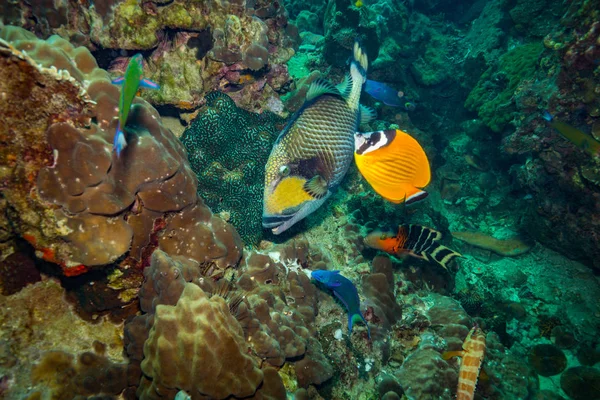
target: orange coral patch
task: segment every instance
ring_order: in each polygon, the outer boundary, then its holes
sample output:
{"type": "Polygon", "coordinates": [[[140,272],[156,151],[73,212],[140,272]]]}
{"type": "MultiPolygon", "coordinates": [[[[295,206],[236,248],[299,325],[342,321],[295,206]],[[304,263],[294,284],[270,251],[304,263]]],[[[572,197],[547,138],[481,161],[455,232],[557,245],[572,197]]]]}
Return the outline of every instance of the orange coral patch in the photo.
{"type": "Polygon", "coordinates": [[[32,245],[36,246],[35,245],[37,241],[35,237],[36,236],[34,236],[30,234],[24,234],[22,237],[28,242],[32,245]]]}
{"type": "Polygon", "coordinates": [[[62,269],[64,276],[68,277],[72,277],[80,275],[85,273],[89,270],[88,269],[85,265],[81,264],[73,267],[67,267],[63,265],[62,269]]]}

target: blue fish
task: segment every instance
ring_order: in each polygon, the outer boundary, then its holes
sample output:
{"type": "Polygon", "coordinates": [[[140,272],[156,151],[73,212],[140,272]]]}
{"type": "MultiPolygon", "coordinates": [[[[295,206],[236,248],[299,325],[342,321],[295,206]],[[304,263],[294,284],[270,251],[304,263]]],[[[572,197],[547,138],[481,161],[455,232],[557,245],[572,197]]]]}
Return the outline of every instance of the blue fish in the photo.
{"type": "Polygon", "coordinates": [[[118,157],[127,144],[123,130],[125,127],[131,106],[139,88],[155,89],[159,89],[159,85],[147,79],[142,78],[143,68],[143,58],[141,54],[136,54],[130,60],[126,69],[124,76],[113,80],[112,83],[118,85],[122,85],[119,103],[119,121],[113,144],[118,157]]]}
{"type": "Polygon", "coordinates": [[[355,319],[361,319],[367,327],[369,339],[371,338],[370,333],[370,329],[360,310],[360,300],[355,285],[348,279],[340,274],[340,271],[316,270],[311,272],[311,278],[325,285],[327,288],[332,290],[335,295],[345,306],[348,312],[348,329],[351,333],[355,319]]]}
{"type": "Polygon", "coordinates": [[[403,94],[384,84],[376,81],[367,79],[363,90],[377,100],[382,102],[389,106],[398,107],[403,107],[405,110],[410,111],[414,110],[416,106],[413,102],[406,99],[403,94]]]}

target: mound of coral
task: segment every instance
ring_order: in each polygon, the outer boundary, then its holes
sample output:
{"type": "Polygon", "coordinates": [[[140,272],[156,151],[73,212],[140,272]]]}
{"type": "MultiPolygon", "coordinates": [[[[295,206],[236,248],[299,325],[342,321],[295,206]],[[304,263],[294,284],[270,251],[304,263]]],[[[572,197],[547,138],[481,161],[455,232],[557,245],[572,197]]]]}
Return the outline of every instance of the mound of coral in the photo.
{"type": "MultiPolygon", "coordinates": [[[[241,243],[238,235],[228,224],[213,215],[196,194],[197,179],[189,167],[184,149],[171,132],[162,126],[158,113],[146,102],[138,98],[132,108],[131,117],[125,131],[129,144],[120,159],[112,153],[112,140],[117,122],[118,88],[110,83],[106,72],[98,68],[94,59],[86,48],[76,48],[57,36],[44,41],[19,28],[4,27],[0,33],[2,44],[2,89],[8,100],[0,105],[6,134],[1,155],[6,162],[2,170],[3,198],[3,213],[10,225],[9,237],[25,239],[35,248],[39,257],[60,266],[64,275],[75,276],[96,268],[112,271],[116,267],[113,295],[127,302],[141,280],[140,267],[148,264],[150,255],[155,248],[162,248],[175,254],[185,254],[202,263],[210,263],[221,269],[236,265],[241,257],[241,243]],[[173,235],[182,230],[203,240],[173,243],[173,235]]],[[[10,240],[3,242],[8,255],[14,245],[10,240]]]]}

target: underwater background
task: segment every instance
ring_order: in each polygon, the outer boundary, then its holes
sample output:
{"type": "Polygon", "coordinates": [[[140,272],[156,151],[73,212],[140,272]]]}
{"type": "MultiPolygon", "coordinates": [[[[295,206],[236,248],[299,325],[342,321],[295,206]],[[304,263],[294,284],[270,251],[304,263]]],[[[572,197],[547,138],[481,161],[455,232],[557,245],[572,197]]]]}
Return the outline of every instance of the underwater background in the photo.
{"type": "Polygon", "coordinates": [[[0,399],[8,399],[524,399],[600,400],[600,0],[285,0],[0,0],[0,399]],[[297,171],[273,165],[281,131],[315,132],[316,140],[330,138],[324,123],[341,124],[343,110],[366,136],[373,163],[368,165],[358,146],[342,156],[319,153],[297,171]],[[271,165],[279,183],[343,161],[345,166],[339,186],[317,174],[302,186],[310,200],[326,198],[325,203],[282,233],[265,228],[268,195],[283,204],[300,201],[283,189],[268,194],[271,165]],[[383,194],[390,179],[410,175],[408,189],[393,203],[383,194]],[[382,162],[393,144],[398,151],[374,182],[362,169],[382,162]],[[301,116],[322,112],[305,127],[301,116]],[[356,87],[363,107],[350,101],[356,87]]]}

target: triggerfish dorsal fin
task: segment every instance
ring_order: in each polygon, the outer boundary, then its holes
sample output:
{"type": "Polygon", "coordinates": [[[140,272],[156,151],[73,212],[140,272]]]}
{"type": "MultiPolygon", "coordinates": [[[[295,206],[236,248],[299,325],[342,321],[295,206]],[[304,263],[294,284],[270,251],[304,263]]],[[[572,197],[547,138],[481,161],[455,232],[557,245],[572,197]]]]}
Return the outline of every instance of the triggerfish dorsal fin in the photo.
{"type": "Polygon", "coordinates": [[[353,83],[351,75],[349,73],[345,75],[344,79],[340,84],[336,85],[336,87],[342,96],[342,97],[347,98],[350,96],[352,89],[353,83]]]}
{"type": "Polygon", "coordinates": [[[340,92],[338,89],[325,79],[320,78],[312,82],[306,94],[306,102],[311,101],[323,95],[327,94],[332,95],[341,96],[340,92]]]}
{"type": "Polygon", "coordinates": [[[395,203],[412,203],[424,199],[428,194],[422,189],[429,184],[431,177],[430,166],[426,155],[422,147],[414,138],[400,130],[388,130],[355,134],[355,161],[359,171],[376,192],[389,201],[395,203]]]}

